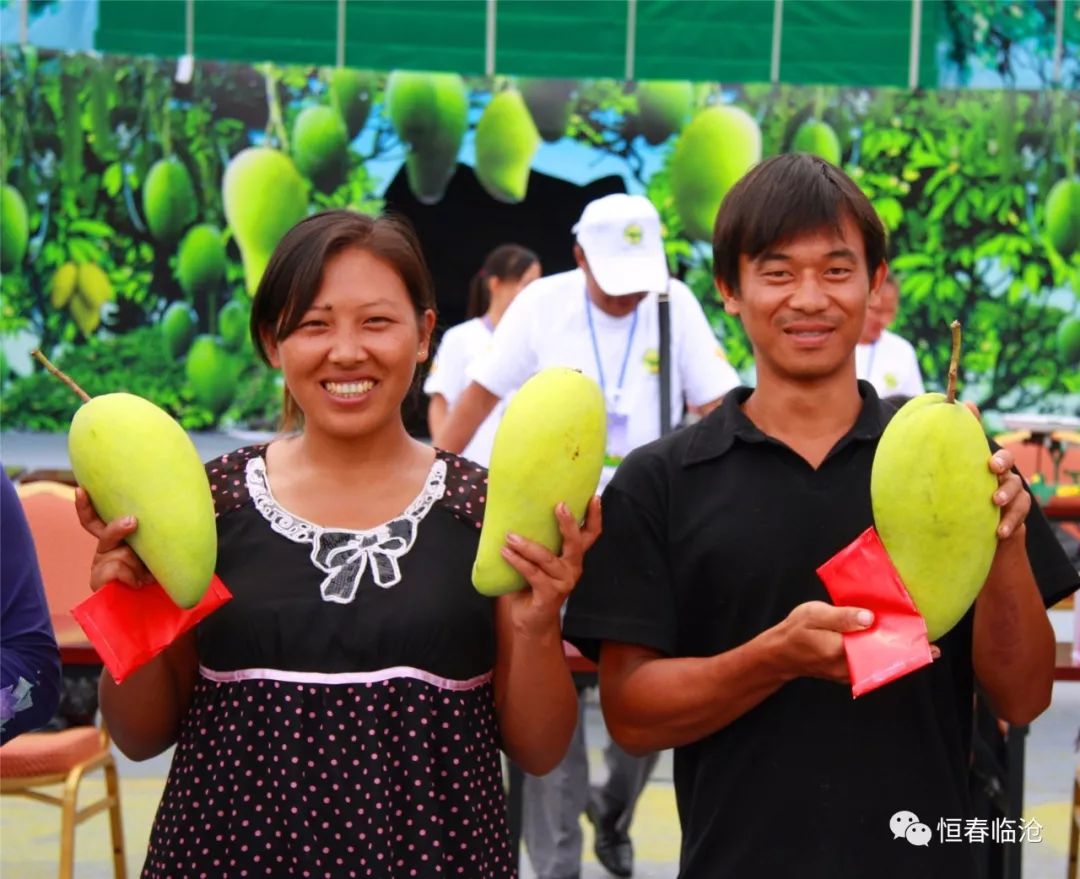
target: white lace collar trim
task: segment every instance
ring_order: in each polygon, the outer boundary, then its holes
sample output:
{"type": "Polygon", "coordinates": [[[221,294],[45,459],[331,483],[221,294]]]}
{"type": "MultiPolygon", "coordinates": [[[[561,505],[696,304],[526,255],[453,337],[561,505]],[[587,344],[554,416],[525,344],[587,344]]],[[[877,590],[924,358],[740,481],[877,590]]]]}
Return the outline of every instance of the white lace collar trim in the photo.
{"type": "Polygon", "coordinates": [[[398,560],[410,550],[416,539],[419,523],[445,492],[447,465],[443,459],[436,457],[421,492],[401,515],[376,527],[362,531],[324,527],[292,515],[277,502],[271,491],[263,457],[257,456],[248,460],[245,470],[246,487],[258,512],[266,519],[274,531],[295,542],[312,544],[311,562],[326,575],[320,587],[323,600],[336,603],[348,603],[353,601],[365,570],[370,566],[374,580],[381,588],[389,588],[401,581],[401,574],[398,560]]]}

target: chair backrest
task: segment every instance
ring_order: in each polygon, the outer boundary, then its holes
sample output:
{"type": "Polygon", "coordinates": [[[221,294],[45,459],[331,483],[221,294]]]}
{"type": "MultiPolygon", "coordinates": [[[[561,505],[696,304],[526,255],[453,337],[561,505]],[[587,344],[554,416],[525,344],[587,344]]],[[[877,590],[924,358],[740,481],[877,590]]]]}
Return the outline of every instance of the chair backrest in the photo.
{"type": "Polygon", "coordinates": [[[71,486],[49,481],[15,484],[34,539],[47,599],[59,640],[62,634],[59,628],[69,626],[77,632],[79,627],[69,615],[70,608],[90,595],[89,583],[90,567],[96,547],[96,539],[81,527],[74,505],[75,491],[71,486]]]}

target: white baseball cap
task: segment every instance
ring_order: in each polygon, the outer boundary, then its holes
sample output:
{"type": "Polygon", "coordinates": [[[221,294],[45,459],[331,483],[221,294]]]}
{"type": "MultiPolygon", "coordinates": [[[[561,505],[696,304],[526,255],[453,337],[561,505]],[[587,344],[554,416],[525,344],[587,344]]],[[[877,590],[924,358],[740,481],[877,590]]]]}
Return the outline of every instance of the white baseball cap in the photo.
{"type": "Polygon", "coordinates": [[[594,278],[604,293],[614,296],[663,291],[668,286],[669,274],[664,249],[659,216],[654,206],[646,197],[619,193],[603,197],[589,203],[572,231],[583,250],[594,278]]]}

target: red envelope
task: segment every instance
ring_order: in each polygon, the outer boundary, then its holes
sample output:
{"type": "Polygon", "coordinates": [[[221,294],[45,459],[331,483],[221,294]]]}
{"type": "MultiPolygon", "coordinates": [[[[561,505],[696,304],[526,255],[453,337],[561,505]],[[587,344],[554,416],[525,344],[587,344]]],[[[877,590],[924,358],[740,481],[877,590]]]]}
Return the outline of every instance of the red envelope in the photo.
{"type": "Polygon", "coordinates": [[[233,597],[220,579],[214,575],[204,596],[196,606],[186,610],[178,607],[157,582],[135,590],[117,581],[112,581],[71,609],[71,613],[82,628],[115,681],[120,684],[127,675],[157,655],[197,623],[233,597]]]}
{"type": "Polygon", "coordinates": [[[857,697],[932,662],[925,622],[904,586],[875,529],[870,527],[816,570],[835,604],[866,608],[874,613],[875,621],[868,629],[842,635],[852,681],[852,697],[857,697]]]}

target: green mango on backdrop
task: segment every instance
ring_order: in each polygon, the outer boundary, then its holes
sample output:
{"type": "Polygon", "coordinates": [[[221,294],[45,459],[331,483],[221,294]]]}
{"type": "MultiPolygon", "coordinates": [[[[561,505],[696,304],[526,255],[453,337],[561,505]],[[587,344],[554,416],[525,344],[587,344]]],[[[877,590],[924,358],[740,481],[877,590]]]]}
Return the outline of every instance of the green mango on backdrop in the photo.
{"type": "Polygon", "coordinates": [[[181,357],[189,348],[197,333],[197,314],[187,302],[172,302],[165,311],[160,321],[160,326],[168,353],[174,359],[181,357]]]}
{"type": "Polygon", "coordinates": [[[98,265],[91,263],[83,263],[78,266],[75,298],[83,298],[90,304],[98,308],[115,298],[113,287],[107,273],[98,265]]]}
{"type": "Polygon", "coordinates": [[[94,397],[75,413],[68,436],[69,455],[76,480],[87,491],[98,514],[107,522],[130,514],[137,519],[137,528],[126,540],[175,603],[182,608],[195,607],[209,585],[217,558],[217,537],[214,505],[205,468],[188,434],[165,411],[137,395],[114,393],[94,397]]]}
{"type": "Polygon", "coordinates": [[[581,521],[600,480],[606,445],[606,411],[604,397],[597,383],[577,370],[551,366],[540,371],[523,384],[510,401],[496,431],[490,463],[485,514],[472,573],[473,586],[483,595],[496,596],[523,588],[526,581],[500,554],[510,531],[543,545],[556,554],[560,552],[562,540],[554,510],[563,501],[577,521],[581,521]]]}
{"type": "Polygon", "coordinates": [[[1049,241],[1058,253],[1067,261],[1080,247],[1080,179],[1063,179],[1054,184],[1047,198],[1045,211],[1046,217],[1046,234],[1049,241]]]}
{"type": "Polygon", "coordinates": [[[424,204],[434,204],[441,199],[457,165],[457,158],[467,126],[468,92],[462,77],[456,74],[421,72],[394,71],[389,76],[386,89],[386,103],[391,122],[400,139],[410,147],[406,162],[407,178],[413,195],[424,204]]]}
{"type": "Polygon", "coordinates": [[[220,338],[205,334],[196,337],[190,346],[185,363],[185,374],[197,401],[216,415],[224,411],[235,397],[237,372],[235,361],[223,345],[220,338]]]}
{"type": "Polygon", "coordinates": [[[343,68],[334,68],[327,76],[327,84],[332,106],[340,113],[346,124],[348,135],[350,142],[362,130],[370,112],[377,83],[374,72],[343,68]]]}
{"type": "Polygon", "coordinates": [[[29,217],[27,207],[21,193],[12,186],[5,184],[0,191],[0,271],[9,271],[21,265],[26,253],[29,239],[29,217]]]}
{"type": "Polygon", "coordinates": [[[247,293],[254,295],[273,250],[286,232],[307,214],[307,187],[291,159],[275,149],[264,147],[251,147],[240,152],[228,163],[222,183],[224,211],[242,256],[247,293]]]}
{"type": "Polygon", "coordinates": [[[50,283],[50,303],[54,309],[58,310],[67,307],[76,290],[78,278],[78,265],[70,261],[58,267],[54,273],[50,283]]]}
{"type": "Polygon", "coordinates": [[[540,143],[540,136],[520,92],[516,90],[506,90],[495,95],[484,110],[477,125],[475,142],[476,158],[475,170],[480,183],[493,198],[503,202],[518,203],[524,200],[527,192],[531,161],[540,143]]]}
{"type": "Polygon", "coordinates": [[[95,305],[87,299],[76,293],[69,302],[68,307],[71,316],[83,336],[89,338],[101,323],[100,306],[95,305]]]}
{"type": "Polygon", "coordinates": [[[208,224],[202,224],[192,227],[181,240],[178,250],[176,274],[181,287],[187,296],[194,297],[198,294],[219,287],[224,279],[226,267],[226,253],[220,230],[215,226],[208,224]]]}
{"type": "Polygon", "coordinates": [[[578,81],[570,79],[522,78],[517,81],[522,96],[540,135],[545,142],[556,142],[566,134],[573,106],[572,97],[578,86],[578,81]]]}
{"type": "Polygon", "coordinates": [[[233,299],[223,305],[218,314],[218,332],[226,348],[234,353],[243,350],[250,342],[249,324],[251,311],[250,304],[237,299],[233,299]]]}
{"type": "Polygon", "coordinates": [[[929,640],[934,641],[950,630],[968,611],[986,580],[997,545],[996,529],[1001,515],[991,499],[998,481],[987,465],[991,450],[978,419],[963,403],[949,402],[943,394],[931,393],[915,397],[902,407],[885,428],[876,450],[871,473],[871,499],[876,529],[889,556],[917,609],[926,621],[929,640]]]}
{"type": "Polygon", "coordinates": [[[150,169],[143,184],[143,210],[151,233],[158,242],[167,245],[175,243],[187,227],[195,221],[197,214],[197,201],[191,177],[187,169],[177,157],[158,160],[150,169]]]}
{"type": "Polygon", "coordinates": [[[324,192],[333,191],[344,180],[348,162],[348,138],[345,120],[337,110],[328,106],[311,106],[302,110],[295,119],[292,135],[292,151],[298,169],[324,192]]]}
{"type": "Polygon", "coordinates": [[[1080,365],[1080,318],[1072,317],[1062,322],[1058,329],[1057,336],[1057,347],[1063,366],[1072,367],[1080,365]]]}
{"type": "Polygon", "coordinates": [[[641,82],[637,87],[638,111],[638,127],[645,140],[652,145],[658,145],[681,129],[693,106],[694,90],[693,84],[688,81],[659,80],[641,82]]]}
{"type": "Polygon", "coordinates": [[[815,155],[834,165],[839,166],[842,160],[842,151],[839,139],[833,128],[828,123],[818,120],[808,120],[798,128],[793,138],[791,150],[795,152],[802,152],[815,155]]]}
{"type": "Polygon", "coordinates": [[[721,202],[728,191],[761,157],[761,132],[755,120],[741,108],[726,105],[709,107],[701,111],[686,125],[676,143],[670,165],[671,187],[677,211],[688,236],[700,240],[711,240],[714,222],[721,202]]]}

